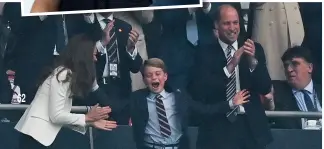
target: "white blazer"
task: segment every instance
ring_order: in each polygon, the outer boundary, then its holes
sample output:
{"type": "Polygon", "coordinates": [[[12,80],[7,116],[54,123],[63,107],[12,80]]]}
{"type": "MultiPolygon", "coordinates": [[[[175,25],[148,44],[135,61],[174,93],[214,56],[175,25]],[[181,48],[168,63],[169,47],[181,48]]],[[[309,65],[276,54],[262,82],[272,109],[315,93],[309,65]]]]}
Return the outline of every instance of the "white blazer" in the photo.
{"type": "Polygon", "coordinates": [[[39,88],[36,94],[34,99],[21,118],[17,124],[16,123],[15,129],[22,133],[30,136],[45,146],[50,146],[55,139],[62,126],[67,126],[72,129],[83,134],[86,134],[86,129],[85,114],[76,114],[70,113],[72,106],[72,99],[68,96],[70,92],[69,88],[70,82],[62,83],[64,82],[60,82],[65,79],[66,75],[69,70],[65,70],[61,72],[58,78],[61,81],[57,81],[56,73],[64,67],[60,67],[55,69],[53,75],[49,76],[39,88]]]}

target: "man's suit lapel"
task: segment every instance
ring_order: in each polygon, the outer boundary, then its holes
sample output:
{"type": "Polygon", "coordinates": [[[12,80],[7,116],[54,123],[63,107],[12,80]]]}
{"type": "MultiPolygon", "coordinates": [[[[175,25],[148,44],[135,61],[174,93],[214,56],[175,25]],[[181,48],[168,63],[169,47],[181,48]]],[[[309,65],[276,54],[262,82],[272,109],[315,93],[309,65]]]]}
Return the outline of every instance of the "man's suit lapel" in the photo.
{"type": "Polygon", "coordinates": [[[322,108],[322,89],[321,85],[315,84],[314,85],[315,91],[317,95],[317,97],[322,108]]]}
{"type": "Polygon", "coordinates": [[[184,101],[185,99],[183,97],[183,92],[182,94],[180,89],[178,89],[174,91],[173,92],[175,96],[176,110],[177,113],[179,113],[179,117],[182,128],[185,127],[184,124],[185,121],[184,120],[186,112],[185,110],[186,104],[185,106],[185,101],[184,101]]]}
{"type": "Polygon", "coordinates": [[[138,103],[137,107],[138,106],[140,111],[138,112],[143,114],[142,118],[143,116],[143,122],[144,120],[146,125],[147,124],[149,116],[148,108],[148,104],[146,99],[149,95],[149,93],[150,93],[148,89],[144,89],[146,90],[142,90],[144,91],[140,93],[138,97],[138,103]]]}
{"type": "MultiPolygon", "coordinates": [[[[297,101],[292,91],[291,87],[287,84],[285,84],[285,88],[282,93],[283,98],[280,99],[285,100],[287,100],[287,103],[284,103],[283,107],[284,106],[285,106],[284,110],[289,111],[287,110],[296,111],[300,111],[299,107],[298,106],[297,101]]],[[[302,128],[301,119],[299,118],[291,118],[291,121],[295,121],[293,125],[295,125],[292,127],[296,127],[297,124],[297,128],[302,128]]]]}
{"type": "MultiPolygon", "coordinates": [[[[216,57],[220,58],[220,60],[214,60],[217,62],[221,62],[224,67],[227,63],[227,61],[225,55],[221,46],[218,40],[219,39],[215,39],[217,40],[216,44],[213,45],[217,48],[214,49],[220,49],[214,53],[216,53],[216,57]],[[222,56],[217,56],[218,54],[222,56]]],[[[212,48],[214,48],[213,46],[212,48]]]]}

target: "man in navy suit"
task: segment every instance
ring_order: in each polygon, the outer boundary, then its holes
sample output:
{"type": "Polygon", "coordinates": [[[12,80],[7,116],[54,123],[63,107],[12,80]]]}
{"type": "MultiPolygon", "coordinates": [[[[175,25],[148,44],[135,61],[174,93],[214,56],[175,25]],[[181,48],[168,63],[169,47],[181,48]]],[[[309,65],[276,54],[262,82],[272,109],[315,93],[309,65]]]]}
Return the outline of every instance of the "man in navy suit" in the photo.
{"type": "Polygon", "coordinates": [[[214,28],[214,43],[202,45],[198,53],[195,67],[196,73],[192,86],[193,99],[198,100],[204,103],[209,104],[221,103],[225,101],[231,101],[234,94],[239,91],[245,89],[250,92],[249,102],[241,106],[231,106],[231,110],[226,114],[217,114],[210,116],[202,116],[202,123],[199,127],[197,143],[197,149],[212,149],[216,148],[227,149],[262,149],[272,141],[272,137],[265,112],[260,99],[260,94],[265,95],[271,91],[271,81],[266,66],[264,53],[261,45],[251,40],[242,41],[239,37],[240,31],[240,20],[236,9],[230,5],[226,4],[220,6],[212,16],[214,28]]]}

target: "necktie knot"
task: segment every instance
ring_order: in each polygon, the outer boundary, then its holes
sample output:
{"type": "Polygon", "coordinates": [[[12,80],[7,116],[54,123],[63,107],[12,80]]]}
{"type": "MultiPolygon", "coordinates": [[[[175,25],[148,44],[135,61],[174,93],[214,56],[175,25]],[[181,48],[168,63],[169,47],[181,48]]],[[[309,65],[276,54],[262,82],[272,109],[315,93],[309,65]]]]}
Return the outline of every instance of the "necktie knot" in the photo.
{"type": "Polygon", "coordinates": [[[226,49],[227,54],[229,54],[230,56],[232,49],[233,49],[235,48],[231,45],[228,45],[227,50],[226,49]]]}
{"type": "Polygon", "coordinates": [[[299,90],[304,94],[308,94],[310,92],[308,90],[302,89],[304,90],[299,90]]]}
{"type": "Polygon", "coordinates": [[[157,94],[155,98],[158,99],[162,100],[160,99],[162,99],[162,95],[158,94],[157,94]]]}

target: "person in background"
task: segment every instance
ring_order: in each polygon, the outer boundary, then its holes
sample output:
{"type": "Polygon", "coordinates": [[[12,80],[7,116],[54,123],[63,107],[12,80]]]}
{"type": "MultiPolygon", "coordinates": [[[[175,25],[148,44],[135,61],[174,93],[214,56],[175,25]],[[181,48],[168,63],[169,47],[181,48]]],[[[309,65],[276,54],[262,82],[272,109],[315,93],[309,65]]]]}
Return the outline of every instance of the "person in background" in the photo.
{"type": "Polygon", "coordinates": [[[303,23],[300,12],[298,2],[267,2],[265,3],[250,3],[250,15],[248,28],[248,32],[250,32],[251,36],[250,38],[255,41],[260,43],[264,48],[267,64],[268,71],[272,80],[286,80],[284,73],[284,67],[280,61],[280,57],[284,54],[285,50],[291,47],[301,45],[304,39],[304,30],[303,23]]]}
{"type": "MultiPolygon", "coordinates": [[[[171,88],[165,84],[168,77],[167,69],[163,61],[157,58],[151,58],[144,62],[143,71],[144,82],[147,86],[147,88],[135,91],[131,95],[131,112],[133,123],[132,127],[133,129],[133,135],[138,149],[153,149],[165,147],[166,148],[189,149],[189,142],[187,134],[187,130],[189,119],[190,110],[191,111],[205,115],[213,115],[216,113],[226,113],[230,108],[227,101],[217,104],[210,105],[206,104],[205,105],[191,99],[191,97],[187,94],[185,90],[171,88]]],[[[248,91],[241,91],[236,94],[233,100],[233,105],[240,105],[248,102],[246,99],[250,96],[248,91]]]]}
{"type": "Polygon", "coordinates": [[[65,125],[75,131],[85,134],[87,126],[92,126],[99,129],[110,130],[116,127],[116,122],[104,120],[104,119],[108,118],[108,114],[112,110],[108,107],[103,107],[95,106],[86,114],[76,114],[70,112],[72,107],[73,97],[84,97],[91,92],[98,91],[99,87],[96,81],[94,60],[95,62],[97,53],[95,47],[95,42],[90,39],[85,35],[77,35],[72,38],[65,51],[64,51],[56,62],[52,70],[44,74],[43,78],[41,78],[39,88],[33,101],[27,109],[15,127],[16,130],[20,132],[21,135],[19,143],[19,149],[44,149],[52,144],[61,128],[65,125]]]}
{"type": "Polygon", "coordinates": [[[93,103],[84,103],[87,105],[94,105],[98,103],[103,106],[110,106],[113,110],[110,117],[117,121],[121,125],[127,125],[129,121],[129,107],[127,107],[129,100],[129,95],[132,91],[132,81],[130,77],[130,72],[135,73],[139,72],[141,66],[143,61],[138,51],[142,49],[136,46],[139,36],[138,32],[128,23],[114,17],[114,13],[110,12],[103,13],[81,14],[78,21],[76,21],[78,25],[74,30],[73,34],[80,33],[85,33],[91,36],[92,40],[96,41],[96,48],[98,53],[98,60],[96,63],[96,74],[98,83],[101,89],[105,92],[108,97],[105,99],[101,98],[93,103]],[[107,29],[112,26],[111,30],[107,29]]]}
{"type": "MultiPolygon", "coordinates": [[[[312,59],[310,51],[306,48],[299,46],[288,48],[281,58],[285,69],[285,74],[287,78],[287,81],[273,81],[274,89],[274,96],[276,108],[274,109],[277,111],[297,111],[322,112],[322,87],[316,82],[312,79],[313,68],[312,59]]],[[[275,118],[274,120],[276,128],[291,129],[301,129],[305,127],[305,121],[308,119],[300,118],[289,118],[285,117],[283,118],[275,118]]]]}
{"type": "MultiPolygon", "coordinates": [[[[153,17],[153,10],[146,10],[142,11],[122,12],[116,12],[114,13],[115,17],[124,21],[130,24],[139,34],[138,41],[136,44],[138,51],[143,60],[147,60],[148,58],[147,50],[146,45],[145,35],[142,28],[142,25],[152,21],[153,17]]],[[[142,76],[140,72],[136,73],[131,73],[132,87],[132,91],[134,91],[145,88],[145,85],[143,81],[142,76]]]]}

